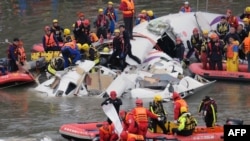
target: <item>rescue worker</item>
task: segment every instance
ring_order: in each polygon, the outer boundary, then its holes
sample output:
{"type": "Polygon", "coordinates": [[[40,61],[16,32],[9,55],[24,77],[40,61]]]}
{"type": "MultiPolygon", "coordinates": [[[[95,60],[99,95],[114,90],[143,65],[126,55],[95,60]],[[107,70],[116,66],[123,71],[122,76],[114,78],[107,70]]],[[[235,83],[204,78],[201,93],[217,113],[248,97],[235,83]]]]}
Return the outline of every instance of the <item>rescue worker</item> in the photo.
{"type": "Polygon", "coordinates": [[[206,70],[208,69],[207,62],[208,64],[207,54],[207,50],[208,46],[207,48],[209,40],[208,35],[208,30],[203,30],[202,41],[201,48],[201,52],[200,59],[202,63],[202,68],[206,70]]]}
{"type": "Polygon", "coordinates": [[[227,59],[226,66],[227,66],[226,69],[227,71],[236,72],[238,71],[239,60],[238,59],[238,50],[239,50],[238,48],[239,42],[234,40],[231,36],[229,39],[229,41],[230,43],[226,45],[226,51],[227,49],[226,54],[227,59]]]}
{"type": "MultiPolygon", "coordinates": [[[[101,106],[106,105],[112,103],[114,106],[116,110],[118,116],[120,108],[120,107],[122,104],[122,100],[121,99],[117,97],[117,95],[116,91],[111,91],[110,93],[110,97],[106,99],[106,100],[101,103],[101,106]]],[[[112,122],[109,118],[108,118],[107,120],[110,125],[112,122]]]]}
{"type": "Polygon", "coordinates": [[[136,123],[134,115],[130,112],[126,112],[125,110],[120,110],[119,115],[120,118],[122,122],[123,127],[123,131],[126,131],[130,133],[137,134],[138,132],[138,124],[136,123]]]}
{"type": "MultiPolygon", "coordinates": [[[[71,33],[70,29],[66,28],[65,28],[63,32],[63,38],[64,36],[63,41],[64,42],[66,42],[66,37],[71,36],[70,33],[71,33]]],[[[73,37],[72,38],[73,40],[73,37]]]]}
{"type": "Polygon", "coordinates": [[[152,10],[148,10],[147,13],[147,15],[148,19],[147,17],[148,21],[155,19],[156,17],[153,12],[152,10]]]}
{"type": "Polygon", "coordinates": [[[186,107],[188,110],[188,106],[185,100],[181,98],[179,94],[177,92],[173,92],[172,98],[174,102],[174,121],[176,124],[178,119],[181,115],[181,112],[180,111],[181,107],[186,107]]]}
{"type": "Polygon", "coordinates": [[[120,25],[119,27],[120,31],[120,36],[121,36],[123,41],[122,41],[124,45],[124,47],[126,51],[126,53],[128,56],[139,64],[141,64],[141,60],[137,57],[132,54],[131,45],[129,37],[129,33],[125,30],[125,26],[124,25],[120,25]]]}
{"type": "Polygon", "coordinates": [[[78,14],[78,19],[75,23],[74,26],[74,30],[73,31],[75,36],[76,42],[78,40],[79,34],[81,31],[83,26],[83,22],[85,18],[85,17],[84,13],[80,12],[78,14]]]}
{"type": "Polygon", "coordinates": [[[250,19],[250,6],[249,6],[245,8],[244,13],[240,16],[240,20],[241,19],[247,18],[250,19]]]}
{"type": "Polygon", "coordinates": [[[104,16],[103,10],[101,7],[98,11],[99,14],[98,15],[94,23],[94,27],[98,28],[97,29],[97,36],[98,38],[103,37],[101,38],[107,39],[107,34],[109,27],[110,22],[107,16],[105,14],[104,16]]]}
{"type": "Polygon", "coordinates": [[[249,31],[248,37],[245,38],[243,42],[243,50],[246,56],[248,63],[248,72],[250,72],[250,33],[249,31]]]}
{"type": "Polygon", "coordinates": [[[115,57],[119,56],[120,66],[120,67],[122,71],[125,67],[126,49],[125,51],[123,39],[120,35],[120,30],[118,29],[116,29],[114,33],[115,33],[115,37],[113,39],[113,52],[110,58],[109,57],[109,61],[108,61],[111,66],[114,66],[115,62],[115,61],[117,58],[115,57]]]}
{"type": "Polygon", "coordinates": [[[76,62],[80,60],[81,60],[80,50],[79,52],[77,45],[76,47],[76,43],[72,40],[71,36],[67,36],[69,37],[66,37],[66,42],[62,48],[62,50],[61,50],[64,60],[64,68],[66,68],[70,66],[70,63],[69,58],[71,61],[71,66],[77,65],[76,64],[76,62]]]}
{"type": "Polygon", "coordinates": [[[172,129],[172,133],[175,134],[183,136],[188,136],[192,135],[194,131],[196,126],[197,126],[197,122],[195,118],[191,115],[192,114],[188,112],[186,107],[181,107],[180,112],[181,112],[181,116],[178,119],[178,128],[174,128],[172,129]]]}
{"type": "Polygon", "coordinates": [[[229,37],[232,37],[236,40],[240,42],[241,42],[240,39],[239,35],[237,34],[236,29],[235,27],[230,27],[230,29],[229,33],[225,36],[224,41],[225,43],[229,43],[229,37]]]}
{"type": "Polygon", "coordinates": [[[142,10],[140,14],[138,14],[138,16],[136,20],[136,23],[135,24],[137,25],[144,22],[148,20],[147,17],[147,11],[146,10],[142,10]]]}
{"type": "Polygon", "coordinates": [[[137,134],[129,133],[125,131],[123,131],[120,135],[120,137],[121,141],[143,141],[146,139],[141,135],[137,134]]]}
{"type": "MultiPolygon", "coordinates": [[[[240,46],[244,40],[248,35],[246,31],[244,29],[242,24],[239,24],[238,29],[237,27],[237,32],[236,32],[238,35],[240,39],[241,40],[236,42],[239,42],[240,46]]],[[[241,60],[245,60],[245,55],[241,47],[238,45],[238,55],[241,60]]]]}
{"type": "Polygon", "coordinates": [[[148,119],[149,117],[153,119],[158,119],[159,121],[161,120],[160,116],[159,119],[158,116],[152,113],[147,109],[143,107],[143,103],[142,99],[136,99],[135,103],[136,105],[136,107],[135,108],[131,110],[131,112],[135,117],[136,122],[137,122],[139,129],[138,133],[139,135],[143,135],[144,139],[146,136],[146,135],[148,128],[148,119]]]}
{"type": "Polygon", "coordinates": [[[84,54],[84,59],[88,59],[95,62],[95,64],[97,64],[101,61],[99,59],[100,55],[98,51],[94,46],[86,44],[86,43],[82,45],[78,43],[79,47],[80,45],[79,50],[82,51],[80,52],[84,54]]]}
{"type": "Polygon", "coordinates": [[[128,32],[129,39],[133,39],[133,34],[134,18],[133,20],[135,12],[134,0],[121,0],[120,7],[119,5],[119,10],[121,10],[123,14],[123,19],[126,31],[128,32]]]}
{"type": "Polygon", "coordinates": [[[49,51],[60,51],[61,49],[59,46],[58,41],[57,39],[51,31],[51,28],[49,26],[45,26],[44,30],[45,32],[45,34],[42,39],[43,47],[46,52],[49,51]]]}
{"type": "Polygon", "coordinates": [[[165,124],[167,121],[167,114],[163,107],[162,100],[163,100],[161,95],[157,94],[159,95],[155,95],[154,98],[153,102],[150,102],[149,105],[149,109],[151,113],[152,111],[152,113],[157,115],[161,117],[159,118],[162,118],[162,120],[158,121],[158,119],[152,119],[152,124],[153,132],[156,133],[157,124],[160,128],[161,128],[164,134],[167,134],[168,132],[165,126],[165,124]]]}
{"type": "Polygon", "coordinates": [[[188,1],[185,1],[184,4],[185,5],[180,8],[180,12],[187,13],[188,12],[192,12],[192,10],[190,6],[188,1]]]}
{"type": "Polygon", "coordinates": [[[183,61],[185,49],[184,45],[181,39],[182,38],[177,37],[176,39],[176,43],[174,51],[175,51],[176,57],[176,59],[177,57],[180,62],[183,61]]]}
{"type": "Polygon", "coordinates": [[[225,16],[222,16],[219,24],[217,24],[216,32],[218,35],[220,40],[221,38],[223,40],[228,32],[229,32],[229,29],[230,27],[227,21],[225,16]]]}
{"type": "Polygon", "coordinates": [[[19,64],[23,66],[27,63],[25,50],[23,44],[24,43],[20,40],[17,47],[17,56],[19,64]]]}
{"type": "Polygon", "coordinates": [[[58,21],[59,20],[55,19],[53,20],[53,24],[51,28],[51,31],[57,39],[58,42],[63,42],[62,34],[64,30],[60,25],[59,27],[58,21]]]}
{"type": "Polygon", "coordinates": [[[112,35],[114,33],[116,22],[117,24],[118,19],[118,15],[117,11],[113,6],[113,2],[111,1],[108,2],[108,6],[104,11],[104,15],[106,15],[109,19],[110,23],[109,24],[109,31],[112,35]]]}
{"type": "Polygon", "coordinates": [[[242,20],[244,24],[244,29],[248,35],[249,31],[250,33],[250,18],[248,19],[249,18],[245,18],[242,20]]]}
{"type": "Polygon", "coordinates": [[[90,21],[88,19],[84,19],[83,23],[82,21],[82,26],[81,26],[79,31],[78,32],[78,37],[76,42],[82,44],[80,45],[86,44],[90,45],[91,44],[90,35],[90,21]]]}
{"type": "Polygon", "coordinates": [[[17,55],[17,48],[19,44],[19,40],[20,42],[19,38],[14,38],[13,41],[13,43],[9,45],[8,49],[8,53],[6,54],[8,54],[8,58],[9,62],[8,61],[9,67],[9,72],[13,72],[18,71],[18,67],[19,63],[17,55]]]}
{"type": "Polygon", "coordinates": [[[119,136],[115,133],[115,129],[113,124],[111,125],[110,125],[106,122],[104,122],[102,127],[99,128],[99,138],[100,136],[99,140],[102,141],[117,141],[118,137],[119,136]]]}
{"type": "Polygon", "coordinates": [[[209,63],[210,68],[211,70],[215,70],[217,65],[217,67],[218,70],[223,70],[222,63],[222,59],[223,47],[219,41],[219,38],[217,34],[216,33],[212,33],[210,36],[211,41],[209,41],[207,51],[207,55],[209,63]]]}
{"type": "Polygon", "coordinates": [[[230,27],[234,27],[236,30],[238,26],[239,25],[237,17],[233,15],[231,10],[229,9],[227,9],[226,14],[226,19],[228,23],[230,26],[230,27]]]}
{"type": "Polygon", "coordinates": [[[205,97],[202,101],[198,109],[199,115],[201,115],[203,118],[206,124],[206,127],[214,127],[216,122],[217,122],[217,105],[215,101],[215,100],[208,96],[205,96],[205,97]]]}
{"type": "Polygon", "coordinates": [[[189,50],[186,57],[188,59],[192,56],[193,52],[195,52],[195,56],[198,62],[200,62],[200,59],[199,59],[201,47],[202,39],[200,35],[199,36],[199,32],[198,28],[194,28],[193,31],[193,35],[191,35],[191,40],[190,38],[191,44],[191,49],[189,49],[189,50]]]}

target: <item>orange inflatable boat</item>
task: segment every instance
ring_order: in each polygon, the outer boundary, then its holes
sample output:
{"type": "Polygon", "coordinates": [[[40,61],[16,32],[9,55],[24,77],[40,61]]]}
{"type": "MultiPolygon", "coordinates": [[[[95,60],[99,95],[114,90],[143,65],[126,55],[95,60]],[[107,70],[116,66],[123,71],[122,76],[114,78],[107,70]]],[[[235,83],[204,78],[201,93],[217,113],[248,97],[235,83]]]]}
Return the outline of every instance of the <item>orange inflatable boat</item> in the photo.
{"type": "MultiPolygon", "coordinates": [[[[167,135],[159,133],[153,133],[149,130],[147,134],[147,139],[152,139],[168,141],[223,141],[223,126],[216,126],[212,128],[208,128],[200,126],[198,126],[195,130],[194,134],[190,136],[175,136],[171,134],[171,133],[167,135]]],[[[59,130],[60,134],[65,138],[70,140],[71,139],[79,141],[82,140],[98,140],[99,132],[98,128],[102,126],[103,122],[91,122],[89,123],[75,123],[62,125],[59,130]]],[[[157,130],[157,132],[162,132],[159,130],[157,130]]],[[[170,123],[169,121],[168,124],[170,123]]]]}
{"type": "Polygon", "coordinates": [[[30,76],[33,74],[29,74],[20,72],[13,72],[11,73],[9,72],[5,75],[1,75],[0,78],[0,86],[11,83],[22,82],[31,82],[35,81],[33,76],[30,76]]]}
{"type": "Polygon", "coordinates": [[[250,72],[247,72],[247,67],[249,67],[245,64],[240,64],[239,67],[239,71],[237,72],[230,72],[226,71],[226,64],[223,64],[223,71],[213,70],[206,70],[202,68],[202,64],[200,63],[193,63],[189,65],[189,69],[191,73],[200,75],[201,76],[208,79],[225,80],[243,81],[247,81],[250,82],[250,72]]]}

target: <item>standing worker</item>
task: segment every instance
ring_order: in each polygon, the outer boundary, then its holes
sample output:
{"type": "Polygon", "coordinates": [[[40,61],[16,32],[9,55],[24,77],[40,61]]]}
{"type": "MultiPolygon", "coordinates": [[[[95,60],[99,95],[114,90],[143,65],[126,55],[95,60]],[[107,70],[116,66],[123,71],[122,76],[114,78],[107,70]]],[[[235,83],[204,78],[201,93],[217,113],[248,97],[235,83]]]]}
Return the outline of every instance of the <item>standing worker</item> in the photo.
{"type": "Polygon", "coordinates": [[[192,10],[190,6],[188,1],[185,1],[184,4],[185,5],[180,8],[180,12],[187,13],[188,12],[192,12],[192,10]]]}
{"type": "Polygon", "coordinates": [[[222,16],[219,24],[217,24],[217,26],[216,31],[219,37],[219,39],[223,40],[228,33],[230,28],[230,27],[227,21],[225,16],[222,16]]]}
{"type": "Polygon", "coordinates": [[[104,11],[104,15],[106,15],[109,19],[110,22],[109,31],[112,35],[113,34],[115,29],[115,26],[118,20],[118,16],[117,11],[113,6],[113,2],[111,1],[108,2],[108,6],[104,11]]]}
{"type": "Polygon", "coordinates": [[[209,40],[208,35],[208,30],[203,30],[202,38],[201,51],[200,59],[202,63],[202,68],[206,70],[208,70],[208,64],[207,66],[208,61],[207,56],[207,48],[209,40]]]}
{"type": "Polygon", "coordinates": [[[250,33],[249,31],[248,37],[245,38],[243,42],[243,49],[247,59],[248,63],[248,72],[250,72],[250,33]]]}
{"type": "Polygon", "coordinates": [[[234,27],[236,30],[238,26],[239,25],[237,17],[232,14],[232,10],[228,9],[227,8],[226,15],[226,19],[227,21],[230,26],[230,27],[234,27]]]}
{"type": "Polygon", "coordinates": [[[239,42],[234,40],[234,38],[230,37],[229,36],[229,41],[230,43],[226,45],[226,51],[227,49],[226,56],[227,57],[226,66],[227,68],[226,69],[227,71],[236,72],[238,71],[239,59],[238,61],[239,57],[239,52],[238,54],[239,49],[238,44],[239,46],[239,42]]]}
{"type": "Polygon", "coordinates": [[[59,46],[58,41],[54,34],[51,32],[51,28],[49,26],[45,26],[44,30],[45,32],[45,34],[42,39],[43,47],[46,52],[49,51],[60,51],[61,49],[59,46]]]}
{"type": "Polygon", "coordinates": [[[53,24],[51,28],[51,32],[54,34],[58,41],[59,42],[63,42],[62,33],[64,30],[60,25],[59,27],[58,21],[59,20],[55,19],[53,20],[53,24]]]}
{"type": "Polygon", "coordinates": [[[17,50],[19,43],[20,40],[18,38],[14,38],[13,41],[13,43],[9,45],[8,49],[8,53],[6,54],[8,54],[8,58],[9,62],[8,61],[9,65],[9,72],[14,72],[18,70],[18,66],[19,64],[17,54],[17,50]]]}
{"type": "Polygon", "coordinates": [[[75,22],[74,27],[73,33],[74,33],[76,41],[78,41],[79,33],[80,33],[83,26],[83,22],[85,18],[85,16],[83,12],[80,12],[76,15],[78,15],[78,20],[75,22]]]}
{"type": "Polygon", "coordinates": [[[208,96],[205,96],[205,97],[202,101],[198,109],[199,115],[201,115],[203,117],[206,124],[206,127],[214,127],[216,122],[217,122],[217,105],[215,101],[215,100],[208,96]]]}
{"type": "Polygon", "coordinates": [[[181,115],[180,111],[181,107],[186,107],[188,110],[188,106],[185,100],[181,98],[179,94],[177,92],[173,92],[172,99],[173,97],[174,103],[174,121],[176,124],[178,119],[181,115]]]}
{"type": "Polygon", "coordinates": [[[153,102],[150,102],[149,109],[150,107],[150,113],[151,111],[154,115],[155,114],[159,115],[162,119],[161,121],[155,120],[157,119],[152,119],[153,129],[154,133],[156,133],[157,125],[161,128],[164,134],[167,134],[168,132],[165,126],[165,124],[167,121],[167,114],[163,107],[162,100],[162,99],[161,95],[157,94],[159,95],[155,95],[154,98],[153,102]]]}
{"type": "Polygon", "coordinates": [[[120,7],[118,8],[122,11],[123,15],[123,18],[125,26],[125,28],[129,35],[129,39],[133,39],[133,32],[134,20],[135,8],[134,4],[134,0],[121,0],[120,7]]]}
{"type": "Polygon", "coordinates": [[[23,45],[24,45],[22,41],[20,39],[17,49],[17,56],[19,64],[23,66],[27,64],[25,63],[27,63],[25,50],[23,45]]]}
{"type": "Polygon", "coordinates": [[[105,14],[104,16],[103,10],[101,7],[98,11],[98,15],[95,21],[94,22],[94,27],[98,28],[97,29],[97,36],[98,38],[103,37],[101,38],[107,39],[107,34],[109,27],[109,20],[105,14]]]}
{"type": "MultiPolygon", "coordinates": [[[[101,106],[106,105],[112,103],[114,106],[116,110],[118,116],[119,114],[120,107],[122,104],[122,100],[119,98],[117,98],[117,94],[116,91],[111,91],[110,93],[110,97],[106,99],[106,100],[102,102],[101,106]]],[[[108,118],[107,120],[109,124],[112,124],[112,121],[108,118]]]]}
{"type": "Polygon", "coordinates": [[[139,64],[141,64],[141,60],[137,57],[132,54],[132,50],[130,41],[129,37],[129,33],[128,33],[126,29],[125,31],[125,27],[124,25],[120,25],[119,27],[121,36],[123,37],[123,41],[124,47],[128,56],[139,64]]]}
{"type": "Polygon", "coordinates": [[[193,31],[193,35],[191,35],[191,40],[190,38],[191,43],[191,47],[188,52],[186,58],[188,59],[192,56],[193,52],[195,52],[195,56],[198,62],[200,62],[199,56],[200,56],[201,45],[202,39],[199,33],[199,32],[198,28],[194,28],[193,31]]]}

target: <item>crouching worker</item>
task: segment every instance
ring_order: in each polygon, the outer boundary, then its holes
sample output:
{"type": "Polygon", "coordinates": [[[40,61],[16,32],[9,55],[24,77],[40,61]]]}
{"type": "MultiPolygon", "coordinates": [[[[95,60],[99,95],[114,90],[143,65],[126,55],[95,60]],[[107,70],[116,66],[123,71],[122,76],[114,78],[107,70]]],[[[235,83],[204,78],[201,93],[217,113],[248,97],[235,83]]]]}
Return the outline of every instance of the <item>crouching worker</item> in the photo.
{"type": "Polygon", "coordinates": [[[61,51],[65,62],[64,64],[64,68],[66,68],[70,66],[70,62],[69,59],[71,60],[71,64],[72,66],[76,65],[75,63],[79,60],[81,59],[80,51],[78,49],[77,45],[76,45],[74,41],[73,43],[71,36],[67,36],[69,37],[66,37],[66,42],[62,48],[61,51]]]}
{"type": "Polygon", "coordinates": [[[99,128],[99,131],[100,141],[114,141],[118,140],[118,135],[115,133],[114,126],[113,124],[109,125],[111,124],[108,124],[108,122],[104,122],[102,127],[99,128]]]}
{"type": "Polygon", "coordinates": [[[190,114],[192,113],[187,112],[187,108],[185,107],[181,107],[181,115],[178,120],[178,128],[174,128],[172,129],[172,133],[175,135],[188,136],[192,135],[196,126],[197,126],[197,122],[195,118],[190,114]]]}
{"type": "Polygon", "coordinates": [[[138,133],[138,125],[135,120],[134,115],[130,112],[126,112],[125,110],[121,110],[119,113],[119,116],[122,122],[123,127],[123,131],[127,131],[127,132],[135,134],[138,133]]]}
{"type": "MultiPolygon", "coordinates": [[[[54,59],[53,57],[47,67],[47,72],[52,76],[55,76],[55,79],[52,84],[49,85],[53,90],[57,85],[60,80],[60,76],[61,77],[57,72],[57,71],[62,70],[63,70],[64,66],[64,62],[63,58],[59,57],[55,57],[54,59]]],[[[51,76],[46,76],[49,78],[51,76]]]]}
{"type": "Polygon", "coordinates": [[[144,137],[141,135],[130,133],[129,133],[125,131],[123,131],[120,135],[120,137],[121,141],[144,141],[144,137]]]}

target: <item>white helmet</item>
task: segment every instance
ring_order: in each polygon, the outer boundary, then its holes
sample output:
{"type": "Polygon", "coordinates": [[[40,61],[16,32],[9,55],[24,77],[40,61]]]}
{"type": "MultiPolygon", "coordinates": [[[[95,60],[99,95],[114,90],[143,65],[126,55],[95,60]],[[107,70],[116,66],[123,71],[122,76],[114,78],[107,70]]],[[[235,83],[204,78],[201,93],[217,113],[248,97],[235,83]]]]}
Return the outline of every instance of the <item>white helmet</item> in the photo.
{"type": "Polygon", "coordinates": [[[190,3],[187,1],[185,1],[184,4],[187,5],[190,3]]]}

